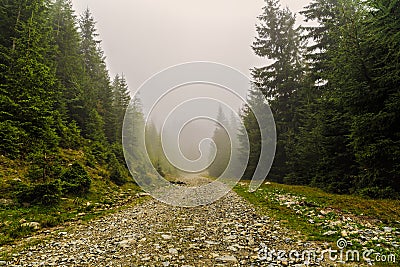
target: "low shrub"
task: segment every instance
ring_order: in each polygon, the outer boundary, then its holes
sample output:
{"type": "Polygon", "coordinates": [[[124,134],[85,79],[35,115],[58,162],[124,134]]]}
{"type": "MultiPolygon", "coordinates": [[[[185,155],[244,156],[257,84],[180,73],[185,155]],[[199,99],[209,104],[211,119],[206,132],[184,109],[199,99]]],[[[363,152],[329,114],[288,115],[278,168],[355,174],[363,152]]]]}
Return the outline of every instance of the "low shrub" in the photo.
{"type": "Polygon", "coordinates": [[[91,179],[87,172],[86,171],[83,166],[78,163],[74,163],[67,171],[62,174],[61,178],[63,191],[68,194],[78,195],[85,194],[89,191],[91,183],[91,179]]]}
{"type": "Polygon", "coordinates": [[[58,204],[60,200],[62,190],[61,189],[61,185],[60,180],[56,180],[48,183],[42,183],[31,186],[25,185],[19,185],[19,190],[17,193],[17,199],[19,203],[27,203],[37,205],[52,206],[58,204]]]}
{"type": "Polygon", "coordinates": [[[111,153],[109,157],[109,161],[108,168],[110,171],[110,180],[117,185],[120,186],[124,185],[127,181],[126,174],[126,172],[121,164],[116,157],[114,153],[111,153]]]}

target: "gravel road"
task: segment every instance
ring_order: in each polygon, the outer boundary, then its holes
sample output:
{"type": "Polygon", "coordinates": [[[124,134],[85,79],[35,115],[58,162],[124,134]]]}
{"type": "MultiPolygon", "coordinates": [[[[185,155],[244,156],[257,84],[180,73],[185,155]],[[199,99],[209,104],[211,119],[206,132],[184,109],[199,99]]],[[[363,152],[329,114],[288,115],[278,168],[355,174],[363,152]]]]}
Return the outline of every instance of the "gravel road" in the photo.
{"type": "MultiPolygon", "coordinates": [[[[211,205],[192,208],[173,207],[152,199],[136,206],[93,221],[87,224],[76,225],[63,232],[52,233],[51,238],[41,244],[30,247],[15,255],[13,259],[7,266],[187,266],[304,266],[302,260],[279,259],[273,255],[266,253],[267,249],[286,250],[296,249],[300,251],[311,248],[316,245],[301,241],[289,231],[280,226],[279,222],[257,215],[253,207],[234,192],[230,192],[224,197],[211,205]]],[[[205,178],[200,177],[183,179],[186,184],[206,182],[205,178]]]]}

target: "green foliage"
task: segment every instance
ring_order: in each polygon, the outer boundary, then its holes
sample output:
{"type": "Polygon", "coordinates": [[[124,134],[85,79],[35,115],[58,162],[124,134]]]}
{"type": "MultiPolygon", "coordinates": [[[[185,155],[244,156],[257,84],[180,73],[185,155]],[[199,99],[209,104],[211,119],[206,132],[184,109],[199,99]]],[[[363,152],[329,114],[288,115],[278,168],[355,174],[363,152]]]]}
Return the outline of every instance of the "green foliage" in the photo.
{"type": "Polygon", "coordinates": [[[57,147],[58,138],[54,131],[54,122],[53,118],[54,104],[57,95],[56,86],[56,79],[50,58],[46,56],[53,51],[53,47],[48,43],[51,39],[51,32],[46,23],[46,1],[36,0],[37,1],[13,2],[8,3],[9,13],[4,10],[6,3],[2,3],[1,10],[6,12],[3,27],[7,28],[3,41],[0,45],[0,62],[3,69],[0,75],[0,121],[12,121],[14,126],[21,128],[21,132],[25,132],[28,136],[23,142],[24,151],[20,154],[32,151],[44,144],[49,148],[57,147]]]}
{"type": "Polygon", "coordinates": [[[5,122],[0,122],[0,140],[3,140],[0,144],[0,152],[1,154],[13,159],[18,157],[20,153],[22,143],[26,136],[23,130],[18,127],[11,121],[3,121],[5,122]]]}
{"type": "Polygon", "coordinates": [[[83,139],[81,135],[81,131],[75,122],[76,121],[73,121],[67,124],[59,120],[58,125],[58,135],[60,138],[59,144],[61,148],[78,149],[83,146],[83,139]]]}
{"type": "Polygon", "coordinates": [[[400,45],[398,41],[400,25],[398,17],[400,10],[400,2],[396,0],[389,1],[379,0],[367,2],[371,9],[366,20],[364,13],[358,14],[358,20],[362,33],[357,43],[357,54],[363,57],[363,61],[359,59],[351,77],[357,81],[356,87],[350,93],[350,100],[354,99],[356,105],[352,106],[350,111],[354,116],[351,132],[352,145],[356,155],[357,161],[361,167],[361,186],[369,185],[375,185],[381,188],[388,186],[400,193],[399,175],[400,171],[400,100],[399,88],[400,82],[399,73],[400,65],[398,59],[400,52],[400,45]]]}
{"type": "Polygon", "coordinates": [[[114,79],[112,85],[113,99],[112,103],[113,109],[112,119],[110,124],[106,130],[108,133],[108,137],[111,143],[112,142],[122,143],[122,130],[125,113],[131,100],[130,94],[127,83],[124,76],[121,76],[117,74],[114,79]]]}
{"type": "MultiPolygon", "coordinates": [[[[298,104],[298,99],[296,99],[296,93],[302,86],[301,82],[303,79],[303,64],[301,54],[304,49],[304,45],[301,39],[301,30],[295,27],[295,16],[287,9],[281,9],[279,1],[273,0],[268,0],[263,10],[263,14],[259,17],[260,23],[256,29],[258,34],[252,48],[257,56],[264,57],[274,62],[266,66],[252,69],[252,74],[254,86],[262,92],[268,101],[275,118],[278,139],[275,159],[270,174],[270,179],[281,182],[286,173],[288,168],[287,163],[288,159],[287,152],[290,141],[295,133],[296,129],[297,120],[294,112],[298,104]]],[[[242,117],[248,117],[248,119],[244,119],[250,140],[250,149],[251,169],[254,169],[258,162],[253,161],[257,159],[260,152],[260,132],[254,116],[251,111],[245,108],[242,117]]],[[[261,101],[255,95],[250,95],[250,101],[254,102],[261,101]]],[[[249,178],[252,171],[248,169],[244,175],[249,178]]]]}
{"type": "Polygon", "coordinates": [[[110,173],[110,180],[115,183],[115,184],[120,186],[124,185],[127,181],[125,177],[125,173],[122,167],[118,164],[118,165],[112,167],[110,173]]]}
{"type": "Polygon", "coordinates": [[[56,49],[53,56],[54,66],[56,70],[56,76],[58,80],[58,89],[61,93],[57,100],[59,112],[65,116],[68,122],[75,121],[82,126],[84,121],[82,117],[82,112],[84,112],[84,101],[83,97],[84,93],[83,85],[85,78],[83,70],[83,59],[80,53],[79,47],[81,42],[80,36],[77,30],[78,26],[70,0],[56,0],[51,3],[49,10],[49,23],[53,34],[52,44],[56,49]]]}
{"type": "Polygon", "coordinates": [[[91,183],[91,179],[90,177],[82,165],[76,162],[70,166],[70,168],[61,175],[62,187],[64,193],[75,195],[80,195],[88,193],[91,183]]]}
{"type": "MultiPolygon", "coordinates": [[[[249,151],[249,160],[243,178],[246,179],[251,179],[257,167],[266,168],[266,163],[263,167],[263,162],[260,162],[259,158],[261,150],[261,146],[270,146],[274,140],[269,136],[274,136],[275,128],[270,126],[275,122],[273,116],[267,112],[264,112],[265,99],[261,92],[254,89],[250,91],[248,102],[250,106],[245,106],[242,110],[241,115],[245,128],[246,129],[239,129],[240,132],[238,136],[238,140],[240,144],[240,150],[242,153],[239,159],[244,163],[246,160],[245,151],[249,151]],[[258,123],[257,119],[263,122],[268,127],[265,129],[261,129],[258,123]],[[265,133],[266,138],[261,141],[261,130],[265,133]],[[248,144],[245,140],[247,139],[246,134],[246,130],[249,140],[248,144]],[[258,118],[255,117],[253,110],[258,114],[258,118]]],[[[271,158],[269,159],[271,162],[275,159],[271,158]]],[[[273,157],[272,153],[270,157],[273,157]]]]}
{"type": "Polygon", "coordinates": [[[90,144],[89,153],[94,156],[93,157],[95,161],[101,163],[105,163],[107,160],[107,155],[108,149],[106,144],[98,141],[90,142],[90,144]]]}
{"type": "Polygon", "coordinates": [[[98,112],[94,109],[93,109],[89,112],[88,116],[85,121],[86,125],[83,131],[84,136],[89,139],[94,141],[94,142],[98,144],[103,143],[106,141],[105,134],[103,129],[104,125],[104,121],[103,119],[98,112]]]}
{"type": "Polygon", "coordinates": [[[37,182],[44,183],[57,178],[61,175],[62,170],[62,166],[61,164],[59,155],[55,152],[46,152],[40,150],[29,154],[28,158],[30,161],[30,166],[27,174],[27,178],[33,183],[37,182]]]}
{"type": "Polygon", "coordinates": [[[118,161],[114,153],[111,153],[109,156],[108,162],[109,162],[108,168],[110,169],[110,180],[115,183],[115,184],[120,186],[124,185],[127,181],[127,173],[126,169],[124,169],[122,164],[118,161]]]}
{"type": "MultiPolygon", "coordinates": [[[[82,84],[82,88],[86,88],[83,92],[83,110],[88,117],[83,117],[81,126],[86,137],[95,141],[103,142],[115,132],[115,128],[108,128],[112,126],[113,111],[112,100],[112,89],[110,79],[105,61],[105,57],[100,45],[101,41],[97,39],[98,35],[95,25],[96,24],[92,15],[88,8],[82,15],[79,20],[80,34],[79,54],[81,55],[83,63],[83,72],[84,76],[82,84]]],[[[111,142],[113,140],[107,139],[111,142]]]]}
{"type": "Polygon", "coordinates": [[[60,200],[62,190],[60,180],[56,180],[48,183],[40,183],[32,186],[24,185],[19,186],[20,190],[16,195],[19,203],[27,203],[36,205],[51,206],[58,204],[60,200]]]}
{"type": "MultiPolygon", "coordinates": [[[[21,226],[19,222],[23,216],[26,220],[38,222],[44,227],[51,227],[70,219],[75,219],[77,212],[90,211],[96,207],[85,203],[69,204],[70,197],[80,197],[93,202],[115,202],[106,198],[110,195],[119,195],[119,188],[108,181],[109,175],[115,183],[121,185],[130,180],[124,164],[124,157],[121,142],[122,121],[125,110],[130,100],[128,87],[124,76],[117,76],[112,85],[98,36],[94,19],[88,9],[79,19],[74,15],[71,0],[30,0],[24,1],[0,0],[0,154],[2,158],[0,191],[7,199],[14,197],[16,205],[1,207],[0,220],[6,224],[0,224],[0,245],[11,242],[15,239],[31,233],[33,229],[21,226]],[[92,175],[100,179],[91,179],[92,175]]],[[[143,116],[138,105],[134,112],[133,142],[128,144],[134,151],[134,168],[143,164],[142,151],[137,151],[137,143],[140,139],[143,116]]]]}
{"type": "MultiPolygon", "coordinates": [[[[242,154],[240,160],[245,161],[246,159],[242,156],[246,154],[242,151],[249,151],[249,155],[248,162],[247,166],[242,178],[245,179],[251,179],[256,169],[259,159],[261,151],[261,133],[256,119],[254,114],[249,106],[245,106],[242,110],[241,115],[245,129],[240,129],[240,132],[238,136],[239,141],[241,144],[241,150],[242,154]],[[246,144],[244,139],[248,138],[250,142],[249,147],[246,144]]],[[[253,94],[251,93],[248,101],[254,105],[260,99],[256,99],[253,94]]]]}
{"type": "Polygon", "coordinates": [[[125,164],[125,158],[123,152],[123,147],[121,143],[115,142],[117,143],[113,143],[110,148],[111,153],[115,155],[116,158],[120,164],[125,164]]]}
{"type": "MultiPolygon", "coordinates": [[[[37,230],[31,227],[21,227],[20,219],[24,219],[28,222],[39,222],[41,229],[62,225],[66,222],[80,220],[85,222],[101,216],[109,214],[121,209],[121,202],[126,203],[128,200],[138,204],[148,198],[137,198],[136,195],[139,190],[138,187],[132,184],[128,184],[122,188],[110,184],[108,180],[103,180],[97,179],[92,184],[90,193],[84,196],[77,197],[75,196],[63,196],[57,205],[46,206],[33,204],[29,205],[15,202],[17,205],[4,207],[0,206],[0,231],[3,235],[0,235],[0,246],[8,245],[12,245],[20,239],[28,236],[37,230]],[[92,205],[86,205],[89,201],[92,205]],[[84,211],[85,215],[80,214],[84,211]]],[[[16,180],[8,181],[13,188],[14,192],[23,190],[22,188],[26,189],[27,185],[16,180]]],[[[6,260],[7,256],[4,250],[0,256],[6,260]]],[[[132,205],[127,205],[126,208],[130,207],[132,205]]]]}
{"type": "Polygon", "coordinates": [[[399,199],[400,197],[399,193],[397,192],[391,187],[382,188],[378,187],[367,187],[361,189],[357,192],[359,195],[367,198],[378,199],[385,199],[390,198],[395,199],[399,199]]]}
{"type": "MultiPolygon", "coordinates": [[[[357,193],[371,197],[395,197],[400,191],[399,181],[400,165],[400,111],[399,92],[400,80],[398,59],[400,48],[398,40],[400,25],[398,18],[400,7],[398,0],[345,1],[341,0],[314,0],[301,12],[307,22],[313,22],[313,26],[307,26],[297,30],[293,26],[293,17],[287,9],[281,9],[277,1],[266,1],[264,12],[259,18],[262,23],[257,28],[258,36],[253,46],[254,51],[259,56],[274,60],[274,63],[261,68],[255,68],[252,73],[255,84],[268,99],[275,118],[278,133],[277,154],[268,179],[293,184],[312,185],[334,193],[357,193]],[[303,49],[301,40],[308,41],[308,46],[303,49]]],[[[259,143],[259,130],[251,113],[245,109],[242,114],[250,139],[251,161],[246,172],[246,178],[255,166],[253,158],[257,158],[259,143]]]]}
{"type": "MultiPolygon", "coordinates": [[[[163,171],[160,173],[167,174],[174,174],[176,171],[175,167],[171,165],[164,153],[163,147],[161,143],[161,136],[156,127],[154,123],[149,123],[146,128],[145,134],[146,138],[145,137],[146,152],[147,152],[152,165],[152,166],[143,167],[143,170],[149,170],[155,168],[155,169],[159,168],[163,171]]],[[[128,149],[128,153],[134,157],[140,160],[141,155],[144,151],[138,151],[133,147],[128,149]]],[[[141,137],[138,129],[134,129],[133,135],[135,132],[139,134],[138,139],[144,137],[141,137]]],[[[132,159],[127,162],[133,162],[134,160],[132,159]]],[[[142,166],[137,166],[137,168],[142,168],[142,166]]],[[[139,126],[142,123],[139,121],[139,126]]],[[[133,140],[138,141],[140,140],[133,140]]]]}

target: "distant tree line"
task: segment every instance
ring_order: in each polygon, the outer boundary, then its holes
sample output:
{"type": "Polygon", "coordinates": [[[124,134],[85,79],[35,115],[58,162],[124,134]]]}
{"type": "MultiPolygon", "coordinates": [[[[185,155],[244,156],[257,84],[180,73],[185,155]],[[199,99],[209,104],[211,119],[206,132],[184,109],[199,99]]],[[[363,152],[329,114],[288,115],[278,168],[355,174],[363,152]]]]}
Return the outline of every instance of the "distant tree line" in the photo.
{"type": "Polygon", "coordinates": [[[73,189],[75,183],[81,181],[83,187],[88,187],[90,182],[81,166],[74,165],[68,170],[60,168],[61,149],[84,150],[87,167],[102,163],[109,172],[109,178],[117,184],[122,184],[129,178],[122,151],[121,135],[124,113],[131,99],[124,75],[117,75],[112,81],[109,75],[94,20],[88,9],[79,18],[75,17],[70,0],[0,0],[0,153],[7,158],[31,162],[28,174],[32,186],[36,184],[48,185],[64,179],[66,191],[85,193],[86,189],[73,189]]]}
{"type": "MultiPolygon", "coordinates": [[[[258,35],[252,47],[258,56],[268,59],[270,63],[264,67],[251,69],[254,87],[260,89],[268,100],[274,114],[278,136],[276,157],[268,179],[283,183],[315,186],[334,193],[355,193],[371,197],[398,197],[400,190],[400,19],[400,0],[314,0],[301,12],[309,26],[296,27],[294,14],[287,8],[282,8],[277,0],[266,0],[257,30],[258,35]]],[[[246,107],[241,113],[250,138],[250,161],[244,178],[250,179],[258,162],[259,148],[261,143],[258,126],[250,109],[246,107]]],[[[250,94],[249,101],[257,102],[256,94],[250,94]]]]}

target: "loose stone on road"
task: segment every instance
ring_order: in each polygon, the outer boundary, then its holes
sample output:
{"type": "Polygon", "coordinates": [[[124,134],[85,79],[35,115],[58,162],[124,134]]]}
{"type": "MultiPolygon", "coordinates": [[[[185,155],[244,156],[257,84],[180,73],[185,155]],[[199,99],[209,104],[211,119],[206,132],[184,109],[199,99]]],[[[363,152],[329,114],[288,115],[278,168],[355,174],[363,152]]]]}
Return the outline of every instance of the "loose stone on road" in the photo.
{"type": "Polygon", "coordinates": [[[87,224],[77,225],[62,234],[56,235],[50,240],[38,245],[33,246],[15,255],[9,266],[187,266],[303,266],[301,261],[280,261],[263,254],[263,248],[267,247],[273,249],[310,249],[310,244],[294,240],[292,233],[282,227],[276,222],[266,217],[261,217],[255,213],[254,208],[234,192],[229,192],[226,196],[211,205],[189,208],[173,207],[152,199],[136,206],[93,221],[87,224]]]}

